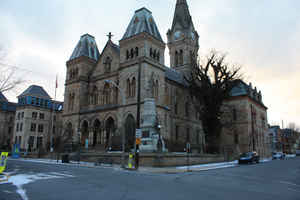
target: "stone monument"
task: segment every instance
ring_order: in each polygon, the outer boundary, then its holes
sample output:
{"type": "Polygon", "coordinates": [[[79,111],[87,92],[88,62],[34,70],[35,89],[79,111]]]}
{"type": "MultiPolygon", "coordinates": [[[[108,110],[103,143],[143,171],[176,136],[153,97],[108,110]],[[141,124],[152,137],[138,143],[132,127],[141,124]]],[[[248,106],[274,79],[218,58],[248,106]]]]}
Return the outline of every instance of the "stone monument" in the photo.
{"type": "Polygon", "coordinates": [[[159,143],[159,139],[160,135],[159,130],[157,126],[158,125],[156,109],[155,99],[151,98],[145,98],[144,101],[144,108],[142,116],[142,122],[141,127],[142,135],[140,149],[143,152],[151,152],[166,151],[164,142],[161,136],[161,143],[159,143]],[[159,146],[161,146],[161,149],[159,149],[159,146]]]}

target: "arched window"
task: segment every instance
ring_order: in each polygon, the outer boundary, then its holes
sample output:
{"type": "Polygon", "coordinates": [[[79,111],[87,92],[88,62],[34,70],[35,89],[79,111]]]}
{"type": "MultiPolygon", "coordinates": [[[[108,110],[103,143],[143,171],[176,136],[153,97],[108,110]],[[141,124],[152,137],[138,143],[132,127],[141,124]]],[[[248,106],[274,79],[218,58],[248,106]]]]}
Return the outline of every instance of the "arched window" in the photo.
{"type": "Polygon", "coordinates": [[[111,71],[111,67],[112,59],[108,56],[107,56],[104,63],[105,67],[105,72],[107,73],[111,71]]]}
{"type": "Polygon", "coordinates": [[[128,60],[130,58],[130,54],[128,49],[126,52],[126,59],[128,60]]]}
{"type": "Polygon", "coordinates": [[[92,99],[93,97],[92,104],[97,105],[98,103],[98,90],[96,86],[94,86],[92,93],[92,99]]]}
{"type": "Polygon", "coordinates": [[[180,50],[179,61],[179,65],[183,65],[183,50],[180,50]]]}
{"type": "Polygon", "coordinates": [[[154,92],[154,97],[157,98],[158,98],[158,92],[159,84],[158,80],[155,81],[154,92]]]}
{"type": "Polygon", "coordinates": [[[156,59],[156,50],[154,50],[153,54],[153,58],[156,59]]]}
{"type": "Polygon", "coordinates": [[[109,84],[105,84],[104,89],[104,104],[110,104],[111,89],[110,88],[109,84]]]}
{"type": "Polygon", "coordinates": [[[126,93],[127,97],[130,97],[130,94],[131,86],[129,78],[128,77],[126,84],[126,93]]]}
{"type": "Polygon", "coordinates": [[[175,66],[178,66],[179,61],[178,56],[178,52],[176,50],[175,55],[175,66]]]}
{"type": "Polygon", "coordinates": [[[72,111],[74,109],[74,105],[75,95],[74,93],[70,93],[69,98],[69,103],[68,108],[69,106],[69,111],[72,111]]]}
{"type": "Polygon", "coordinates": [[[150,57],[153,57],[153,51],[151,47],[150,50],[150,57]]]}
{"type": "Polygon", "coordinates": [[[135,49],[135,56],[138,57],[139,55],[139,48],[137,46],[135,49]]]}
{"type": "Polygon", "coordinates": [[[169,103],[169,89],[166,83],[165,88],[165,103],[168,107],[169,103]]]}
{"type": "Polygon", "coordinates": [[[134,51],[135,50],[131,49],[130,56],[132,59],[134,56],[134,51]]]}
{"type": "Polygon", "coordinates": [[[157,60],[160,61],[160,52],[158,50],[157,55],[157,60]]]}
{"type": "Polygon", "coordinates": [[[176,101],[174,105],[174,109],[176,116],[178,113],[178,103],[176,101]]]}
{"type": "Polygon", "coordinates": [[[132,80],[131,89],[131,97],[135,97],[136,93],[136,81],[135,76],[132,80]]]}
{"type": "Polygon", "coordinates": [[[186,117],[189,117],[190,111],[190,107],[188,102],[186,102],[185,105],[185,113],[186,117]]]}

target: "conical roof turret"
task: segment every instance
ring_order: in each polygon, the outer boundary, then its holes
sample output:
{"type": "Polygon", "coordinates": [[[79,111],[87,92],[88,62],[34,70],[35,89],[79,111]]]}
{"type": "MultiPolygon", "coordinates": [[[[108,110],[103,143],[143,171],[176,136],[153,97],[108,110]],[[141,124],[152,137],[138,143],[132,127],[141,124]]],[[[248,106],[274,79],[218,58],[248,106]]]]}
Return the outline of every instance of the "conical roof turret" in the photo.
{"type": "Polygon", "coordinates": [[[147,33],[152,36],[158,40],[163,41],[160,33],[158,28],[152,15],[152,12],[147,9],[143,7],[143,8],[140,9],[135,11],[135,13],[129,25],[128,26],[126,31],[122,39],[122,40],[127,39],[134,36],[144,32],[147,33]]]}
{"type": "Polygon", "coordinates": [[[96,61],[98,61],[100,55],[95,39],[92,35],[87,34],[83,34],[85,35],[82,35],[73,52],[69,60],[72,60],[78,58],[82,56],[85,56],[92,59],[96,61]]]}

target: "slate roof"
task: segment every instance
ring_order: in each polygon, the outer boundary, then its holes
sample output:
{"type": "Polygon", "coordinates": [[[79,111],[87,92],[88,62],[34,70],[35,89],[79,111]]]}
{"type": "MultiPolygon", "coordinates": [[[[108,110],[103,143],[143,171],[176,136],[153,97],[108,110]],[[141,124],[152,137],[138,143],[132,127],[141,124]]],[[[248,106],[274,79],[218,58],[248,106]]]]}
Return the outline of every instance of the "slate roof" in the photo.
{"type": "Polygon", "coordinates": [[[88,34],[84,34],[86,35],[82,35],[71,56],[69,60],[72,60],[78,58],[82,56],[85,56],[95,60],[98,61],[100,54],[94,37],[88,34]]]}
{"type": "Polygon", "coordinates": [[[51,99],[51,98],[47,92],[40,86],[34,85],[32,85],[24,91],[20,96],[19,94],[19,98],[21,96],[31,96],[43,98],[47,99],[51,99]]]}
{"type": "Polygon", "coordinates": [[[238,84],[231,90],[230,95],[233,97],[242,96],[246,96],[250,97],[250,98],[264,107],[267,108],[263,103],[262,100],[262,96],[260,90],[258,93],[256,89],[257,88],[253,89],[251,83],[249,85],[244,82],[245,81],[240,80],[236,83],[238,84]]]}
{"type": "Polygon", "coordinates": [[[152,15],[151,11],[150,11],[144,7],[136,11],[129,25],[128,26],[126,31],[122,39],[123,40],[139,34],[145,32],[149,34],[155,38],[163,42],[163,41],[157,26],[152,15]]]}
{"type": "Polygon", "coordinates": [[[4,96],[2,92],[0,92],[0,101],[8,102],[7,98],[4,96]]]}
{"type": "Polygon", "coordinates": [[[179,84],[184,86],[188,86],[188,84],[186,80],[184,78],[183,74],[171,68],[167,67],[165,67],[166,71],[165,72],[165,76],[166,78],[179,84]]]}
{"type": "Polygon", "coordinates": [[[188,29],[192,25],[193,29],[194,28],[191,15],[190,14],[187,2],[185,1],[187,0],[177,0],[174,16],[172,26],[172,30],[173,30],[176,23],[178,23],[183,27],[181,28],[188,29]]]}
{"type": "Polygon", "coordinates": [[[230,95],[233,96],[239,96],[248,95],[248,93],[249,89],[250,89],[248,85],[242,81],[238,82],[238,85],[234,87],[231,91],[230,95]]]}

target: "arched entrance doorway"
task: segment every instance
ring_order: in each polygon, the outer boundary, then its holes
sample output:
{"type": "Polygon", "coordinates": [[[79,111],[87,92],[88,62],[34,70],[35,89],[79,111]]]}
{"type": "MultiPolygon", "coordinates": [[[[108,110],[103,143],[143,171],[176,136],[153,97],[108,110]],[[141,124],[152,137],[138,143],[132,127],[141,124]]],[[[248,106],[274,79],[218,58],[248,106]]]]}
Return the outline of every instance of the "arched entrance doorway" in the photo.
{"type": "Polygon", "coordinates": [[[125,149],[127,152],[134,148],[135,141],[135,137],[136,123],[134,117],[132,115],[128,115],[125,122],[125,136],[126,140],[125,149]]]}
{"type": "Polygon", "coordinates": [[[115,131],[115,124],[114,119],[110,117],[110,118],[107,119],[105,125],[105,129],[106,133],[105,138],[106,136],[106,141],[105,146],[107,150],[111,150],[112,146],[112,137],[115,131]]]}
{"type": "Polygon", "coordinates": [[[94,122],[93,127],[93,146],[94,148],[97,144],[101,144],[101,124],[99,120],[97,118],[94,122]]]}
{"type": "Polygon", "coordinates": [[[89,129],[87,120],[86,122],[85,120],[82,124],[81,131],[81,135],[82,133],[81,138],[81,145],[83,145],[84,147],[86,139],[88,139],[89,135],[89,129]]]}

